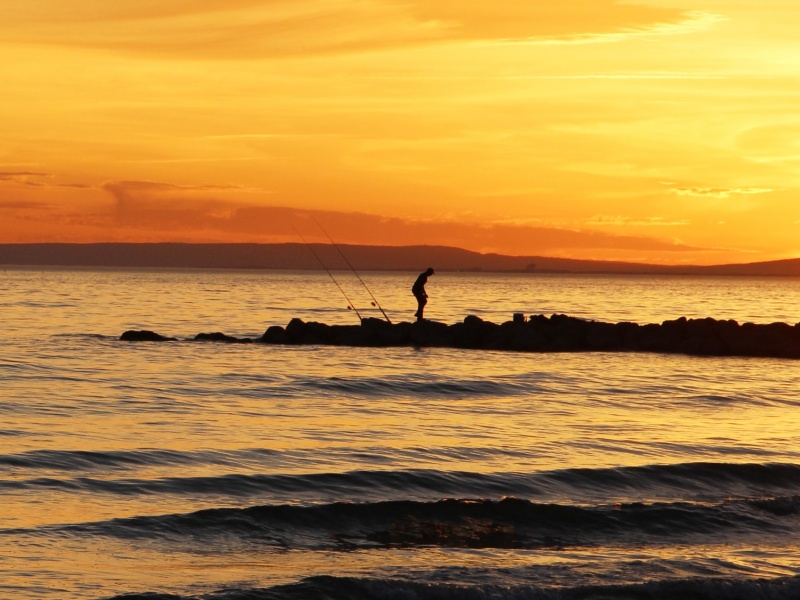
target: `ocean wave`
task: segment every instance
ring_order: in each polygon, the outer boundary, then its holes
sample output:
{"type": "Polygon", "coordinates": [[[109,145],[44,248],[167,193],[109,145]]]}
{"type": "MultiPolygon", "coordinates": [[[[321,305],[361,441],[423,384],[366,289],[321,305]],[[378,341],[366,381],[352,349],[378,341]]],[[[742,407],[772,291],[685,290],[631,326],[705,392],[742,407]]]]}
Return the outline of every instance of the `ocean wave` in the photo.
{"type": "Polygon", "coordinates": [[[149,466],[225,465],[236,466],[253,461],[266,461],[279,453],[264,449],[249,449],[229,452],[221,451],[204,451],[186,452],[171,450],[94,451],[35,450],[17,454],[0,455],[0,467],[70,471],[124,470],[149,466]]]}
{"type": "Polygon", "coordinates": [[[652,465],[603,469],[569,469],[541,474],[542,484],[550,489],[560,488],[586,492],[591,491],[605,497],[604,491],[613,490],[617,493],[622,490],[630,490],[633,494],[664,498],[674,497],[717,498],[725,496],[779,495],[795,489],[800,485],[800,465],[777,463],[729,463],[693,462],[670,465],[652,465]]]}
{"type": "MultiPolygon", "coordinates": [[[[396,499],[435,500],[445,497],[495,497],[510,496],[572,504],[647,501],[677,501],[717,502],[730,498],[750,498],[791,496],[800,485],[800,466],[789,464],[688,463],[672,465],[587,469],[569,469],[528,473],[481,473],[432,469],[374,470],[310,473],[223,473],[218,475],[114,478],[97,476],[104,473],[134,472],[138,469],[175,470],[192,467],[231,469],[256,469],[283,464],[301,464],[304,455],[259,449],[248,450],[183,452],[162,450],[102,452],[78,451],[35,451],[13,455],[0,455],[0,468],[39,470],[43,476],[22,478],[15,470],[13,476],[0,479],[0,491],[47,489],[68,492],[128,495],[213,495],[219,497],[242,497],[268,494],[271,499],[290,499],[299,504],[317,503],[325,499],[358,499],[364,503],[396,499]],[[63,472],[79,476],[62,477],[63,472]]],[[[386,460],[379,449],[373,461],[386,460]]],[[[355,458],[346,450],[340,458],[355,458]]]]}
{"type": "Polygon", "coordinates": [[[793,516],[800,511],[800,497],[752,500],[735,500],[712,504],[682,502],[666,503],[637,503],[585,506],[536,503],[516,498],[497,500],[448,499],[434,502],[394,501],[371,503],[337,503],[311,506],[263,505],[244,508],[214,508],[183,514],[121,518],[91,523],[42,527],[36,531],[39,535],[100,536],[130,540],[155,539],[177,542],[202,540],[206,543],[237,538],[244,544],[256,543],[281,549],[342,550],[364,548],[408,548],[434,546],[451,548],[556,549],[614,544],[621,545],[707,544],[711,538],[725,543],[737,538],[744,543],[752,537],[762,543],[767,538],[796,534],[793,516]]]}
{"type": "Polygon", "coordinates": [[[48,301],[42,301],[18,300],[20,301],[3,303],[1,306],[12,309],[17,308],[27,309],[32,308],[45,308],[49,309],[60,308],[71,308],[75,306],[75,303],[48,301]]]}
{"type": "Polygon", "coordinates": [[[262,475],[228,474],[216,476],[184,477],[169,477],[157,479],[107,479],[87,477],[66,478],[42,477],[17,480],[0,480],[0,491],[36,490],[57,490],[66,492],[99,493],[125,495],[148,495],[167,494],[196,496],[205,494],[230,497],[270,494],[274,497],[291,497],[298,503],[310,503],[319,498],[360,498],[366,501],[374,501],[396,498],[398,494],[416,499],[456,495],[495,496],[514,494],[536,495],[538,491],[535,484],[530,482],[527,476],[513,474],[502,476],[428,470],[411,471],[356,471],[345,473],[327,473],[300,475],[262,475]]]}
{"type": "Polygon", "coordinates": [[[68,338],[102,340],[115,341],[119,339],[119,336],[94,333],[81,333],[57,333],[51,334],[51,338],[68,338]]]}
{"type": "Polygon", "coordinates": [[[209,594],[186,596],[171,594],[147,593],[118,595],[107,600],[354,600],[510,600],[673,600],[677,598],[690,598],[694,600],[740,600],[744,598],[764,600],[790,600],[800,596],[800,577],[766,579],[701,578],[612,585],[589,585],[570,587],[550,587],[535,585],[506,586],[500,585],[463,585],[444,583],[428,583],[386,579],[321,576],[308,578],[295,583],[266,588],[228,589],[209,594]]]}
{"type": "Polygon", "coordinates": [[[406,396],[431,398],[454,397],[509,397],[535,393],[539,388],[525,377],[516,377],[476,378],[472,379],[462,378],[446,379],[440,376],[427,379],[407,374],[394,377],[353,377],[297,378],[293,384],[306,391],[310,390],[317,395],[380,398],[406,396]]]}

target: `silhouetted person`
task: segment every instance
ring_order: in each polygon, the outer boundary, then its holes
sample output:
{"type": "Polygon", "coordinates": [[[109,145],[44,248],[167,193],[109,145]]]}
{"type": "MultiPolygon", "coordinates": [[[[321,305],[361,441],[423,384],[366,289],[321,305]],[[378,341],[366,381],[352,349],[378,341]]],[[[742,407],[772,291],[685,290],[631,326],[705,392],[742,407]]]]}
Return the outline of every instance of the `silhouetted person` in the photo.
{"type": "Polygon", "coordinates": [[[428,298],[425,287],[429,276],[434,274],[434,268],[428,268],[427,270],[419,275],[412,287],[412,291],[418,302],[418,309],[414,316],[417,317],[417,321],[422,321],[424,308],[427,303],[427,298],[428,298]]]}

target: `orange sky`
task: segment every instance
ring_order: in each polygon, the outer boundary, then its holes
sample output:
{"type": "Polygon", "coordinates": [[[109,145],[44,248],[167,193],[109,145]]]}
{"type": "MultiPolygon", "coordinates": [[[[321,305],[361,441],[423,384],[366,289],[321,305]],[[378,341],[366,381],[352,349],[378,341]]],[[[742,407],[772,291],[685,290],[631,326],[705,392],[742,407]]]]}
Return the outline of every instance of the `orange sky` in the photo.
{"type": "Polygon", "coordinates": [[[309,240],[325,241],[312,216],[340,243],[453,245],[483,252],[674,263],[710,264],[800,257],[800,201],[800,84],[800,4],[795,0],[560,0],[552,3],[523,0],[199,0],[3,0],[0,9],[0,242],[185,241],[298,242],[295,227],[309,240]]]}

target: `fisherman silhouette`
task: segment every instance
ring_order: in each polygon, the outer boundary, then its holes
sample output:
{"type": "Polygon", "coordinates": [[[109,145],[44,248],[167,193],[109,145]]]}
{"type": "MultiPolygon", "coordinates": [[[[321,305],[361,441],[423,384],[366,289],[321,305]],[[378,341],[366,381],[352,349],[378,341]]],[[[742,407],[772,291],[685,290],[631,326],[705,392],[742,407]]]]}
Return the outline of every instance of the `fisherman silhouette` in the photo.
{"type": "Polygon", "coordinates": [[[429,267],[426,271],[420,274],[412,287],[412,294],[416,297],[418,304],[418,309],[414,316],[417,317],[417,321],[423,321],[423,313],[428,297],[425,288],[429,275],[430,276],[434,274],[434,269],[429,267]]]}

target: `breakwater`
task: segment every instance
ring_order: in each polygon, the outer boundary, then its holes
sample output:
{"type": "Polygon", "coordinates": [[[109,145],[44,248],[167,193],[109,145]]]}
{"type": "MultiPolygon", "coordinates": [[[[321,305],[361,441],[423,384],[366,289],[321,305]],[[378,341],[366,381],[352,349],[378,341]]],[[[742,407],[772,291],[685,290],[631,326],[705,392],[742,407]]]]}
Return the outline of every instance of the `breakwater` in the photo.
{"type": "MultiPolygon", "coordinates": [[[[610,323],[583,319],[561,314],[535,315],[525,318],[519,315],[513,320],[498,325],[475,316],[467,316],[461,323],[449,324],[432,321],[391,323],[375,318],[363,319],[360,325],[336,325],[292,319],[286,327],[270,326],[260,338],[239,338],[221,333],[200,333],[192,340],[205,342],[382,347],[401,346],[424,347],[443,347],[531,352],[560,352],[605,351],[674,353],[707,356],[738,356],[800,358],[800,324],[775,323],[767,324],[739,323],[735,320],[697,319],[680,318],[656,324],[640,324],[632,322],[610,323]]],[[[146,331],[125,331],[120,339],[124,341],[177,341],[171,337],[146,331]]]]}

